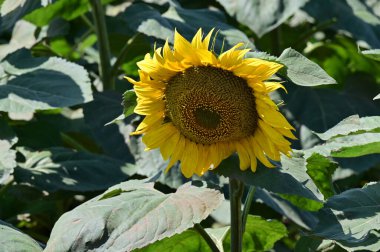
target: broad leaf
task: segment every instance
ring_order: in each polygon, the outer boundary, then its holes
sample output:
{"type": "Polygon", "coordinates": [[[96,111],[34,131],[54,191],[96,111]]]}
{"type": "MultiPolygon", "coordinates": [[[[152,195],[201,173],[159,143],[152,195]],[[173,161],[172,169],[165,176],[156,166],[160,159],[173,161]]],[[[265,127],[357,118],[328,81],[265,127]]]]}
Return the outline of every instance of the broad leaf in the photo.
{"type": "Polygon", "coordinates": [[[345,158],[353,157],[357,157],[376,153],[380,153],[380,133],[365,133],[361,134],[345,136],[334,138],[325,144],[316,146],[310,149],[304,151],[308,158],[313,153],[318,153],[326,157],[330,156],[335,157],[347,157],[345,158]]]}
{"type": "Polygon", "coordinates": [[[16,152],[10,148],[18,141],[18,140],[16,136],[12,130],[2,118],[0,118],[0,185],[7,181],[10,175],[13,171],[14,167],[16,167],[16,152]]]}
{"type": "Polygon", "coordinates": [[[369,183],[361,189],[352,189],[330,198],[325,205],[325,207],[319,212],[319,223],[313,232],[314,234],[328,239],[353,243],[363,242],[368,239],[372,230],[379,231],[380,226],[378,221],[380,217],[380,182],[375,183],[369,183]]]}
{"type": "Polygon", "coordinates": [[[24,163],[19,163],[14,172],[14,177],[17,182],[22,184],[26,183],[45,191],[52,192],[60,190],[75,191],[97,191],[105,189],[128,178],[128,174],[131,164],[127,165],[123,162],[105,156],[82,152],[78,152],[68,149],[58,147],[36,152],[31,152],[21,148],[18,149],[24,156],[26,160],[24,163]]]}
{"type": "Polygon", "coordinates": [[[188,230],[186,231],[175,235],[156,242],[145,247],[141,249],[132,250],[135,252],[155,252],[159,251],[184,252],[184,251],[189,252],[211,252],[210,248],[206,242],[198,232],[194,230],[188,230]]]}
{"type": "Polygon", "coordinates": [[[380,49],[374,49],[370,50],[366,50],[360,52],[365,56],[374,60],[380,61],[380,49]]]}
{"type": "Polygon", "coordinates": [[[5,223],[1,221],[0,222],[0,246],[2,251],[6,251],[29,252],[42,252],[43,250],[39,244],[29,236],[13,228],[5,223]]]}
{"type": "Polygon", "coordinates": [[[338,167],[337,163],[319,154],[313,153],[306,161],[307,173],[308,173],[321,192],[322,192],[326,199],[334,195],[334,191],[332,183],[332,176],[335,171],[338,167]]]}
{"type": "Polygon", "coordinates": [[[245,171],[241,171],[239,168],[239,159],[234,155],[223,161],[219,167],[214,171],[219,174],[228,177],[234,177],[244,182],[248,185],[258,186],[272,192],[283,194],[295,195],[318,201],[322,201],[324,197],[318,189],[306,171],[305,160],[302,158],[293,158],[291,159],[284,156],[282,158],[282,167],[278,167],[274,169],[269,169],[260,164],[256,172],[254,174],[251,170],[245,171]]]}
{"type": "Polygon", "coordinates": [[[134,249],[143,247],[158,240],[180,233],[206,218],[223,200],[222,194],[216,190],[195,187],[187,184],[179,188],[176,193],[164,194],[154,189],[152,183],[145,183],[141,181],[127,181],[111,188],[103,194],[79,206],[73,210],[64,214],[55,224],[45,251],[91,251],[130,251],[134,249]],[[103,195],[116,190],[122,192],[116,196],[102,199],[103,195]]]}
{"type": "Polygon", "coordinates": [[[274,29],[285,21],[309,0],[268,0],[264,1],[260,0],[252,0],[248,1],[240,0],[217,0],[224,8],[228,14],[234,17],[241,23],[247,26],[252,30],[260,37],[270,31],[274,29]]]}
{"type": "Polygon", "coordinates": [[[41,7],[41,1],[16,0],[6,0],[1,4],[0,15],[1,13],[0,22],[1,26],[0,27],[0,33],[6,31],[8,31],[12,29],[16,22],[35,9],[41,7]]]}
{"type": "Polygon", "coordinates": [[[284,50],[277,60],[281,63],[285,65],[285,69],[279,71],[281,74],[285,74],[287,78],[294,83],[298,85],[305,86],[313,86],[331,84],[336,84],[336,81],[325,72],[320,66],[313,62],[308,59],[300,53],[290,48],[284,50]]]}
{"type": "Polygon", "coordinates": [[[126,162],[133,163],[135,160],[130,151],[127,141],[128,141],[132,130],[132,126],[127,124],[131,122],[129,121],[118,120],[115,124],[106,124],[122,113],[123,108],[121,102],[122,98],[120,94],[115,92],[106,92],[98,93],[94,94],[94,99],[92,102],[85,104],[83,110],[85,123],[90,130],[89,132],[98,145],[99,144],[105,154],[113,158],[126,162]]]}
{"type": "Polygon", "coordinates": [[[376,131],[380,130],[380,116],[364,117],[360,118],[357,114],[344,119],[335,126],[323,133],[316,133],[317,136],[323,140],[327,140],[337,136],[348,135],[354,133],[358,133],[366,131],[376,131]]]}
{"type": "Polygon", "coordinates": [[[50,58],[33,58],[27,50],[22,49],[8,56],[1,64],[5,72],[8,76],[8,80],[4,83],[4,79],[0,86],[0,111],[19,113],[33,112],[35,110],[50,109],[71,106],[87,102],[92,100],[92,93],[90,81],[87,71],[83,67],[59,58],[54,57],[50,58]]]}
{"type": "Polygon", "coordinates": [[[320,22],[320,23],[334,20],[332,27],[337,30],[344,30],[349,32],[358,40],[363,40],[368,43],[371,47],[380,48],[380,41],[379,37],[380,31],[380,18],[375,16],[372,12],[371,8],[367,6],[363,1],[355,0],[340,1],[330,0],[326,0],[322,1],[310,1],[305,5],[304,10],[310,15],[320,22]]]}
{"type": "Polygon", "coordinates": [[[120,23],[123,23],[132,30],[137,31],[157,39],[165,40],[168,39],[172,44],[173,40],[173,34],[175,29],[183,35],[186,39],[191,40],[199,28],[203,28],[205,33],[214,28],[219,31],[216,38],[215,49],[218,53],[221,48],[223,43],[228,47],[234,46],[237,42],[243,42],[247,44],[247,46],[253,49],[254,45],[250,41],[244,33],[227,24],[224,16],[220,11],[205,9],[186,9],[174,4],[171,2],[169,9],[161,15],[161,13],[157,10],[144,4],[134,4],[127,8],[125,12],[117,17],[120,18],[120,23]]]}
{"type": "MultiPolygon", "coordinates": [[[[267,251],[274,247],[275,242],[286,236],[287,236],[287,230],[284,224],[276,220],[266,220],[258,216],[248,215],[245,231],[243,238],[243,252],[254,251],[267,251]]],[[[230,233],[227,235],[223,245],[225,251],[230,251],[230,233]]]]}
{"type": "Polygon", "coordinates": [[[256,188],[255,197],[257,201],[265,204],[277,212],[293,221],[294,223],[307,230],[313,229],[317,224],[318,220],[315,215],[315,214],[308,211],[305,211],[298,208],[289,203],[288,201],[277,195],[266,190],[260,188],[256,188]]]}

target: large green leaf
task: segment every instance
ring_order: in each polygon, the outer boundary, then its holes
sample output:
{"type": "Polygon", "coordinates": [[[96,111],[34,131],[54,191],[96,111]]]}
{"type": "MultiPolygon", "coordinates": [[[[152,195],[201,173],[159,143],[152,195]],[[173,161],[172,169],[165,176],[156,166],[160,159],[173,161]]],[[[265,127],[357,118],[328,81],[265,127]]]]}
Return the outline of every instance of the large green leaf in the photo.
{"type": "Polygon", "coordinates": [[[6,252],[6,251],[29,252],[42,252],[43,250],[39,244],[29,236],[13,228],[0,220],[0,250],[6,252]]]}
{"type": "Polygon", "coordinates": [[[35,110],[49,109],[76,105],[92,100],[92,93],[90,81],[87,71],[82,67],[78,65],[56,57],[48,58],[33,58],[26,49],[21,49],[8,56],[1,64],[8,77],[6,81],[2,80],[0,84],[0,111],[19,113],[33,112],[35,110]]]}
{"type": "Polygon", "coordinates": [[[298,10],[301,7],[309,0],[265,0],[267,1],[259,0],[252,0],[248,1],[244,0],[217,0],[224,8],[228,14],[234,17],[241,23],[247,26],[252,30],[260,37],[279,26],[298,10]]]}
{"type": "Polygon", "coordinates": [[[379,231],[380,227],[378,221],[380,217],[380,182],[375,183],[369,183],[361,189],[352,189],[330,198],[325,205],[325,207],[319,212],[319,222],[313,233],[314,234],[328,239],[353,243],[363,242],[368,239],[372,230],[379,231]]]}
{"type": "Polygon", "coordinates": [[[184,231],[205,218],[222,202],[223,196],[220,192],[210,189],[197,187],[186,184],[179,188],[176,193],[164,194],[154,189],[152,183],[145,183],[141,181],[127,181],[111,188],[103,194],[79,206],[73,210],[63,215],[56,223],[53,229],[45,251],[110,251],[130,251],[134,249],[143,247],[151,243],[184,231]]]}
{"type": "Polygon", "coordinates": [[[128,174],[131,164],[127,165],[123,162],[105,156],[82,152],[78,152],[68,149],[58,147],[48,149],[43,151],[33,152],[21,148],[17,149],[25,156],[25,163],[19,163],[14,172],[15,181],[32,185],[42,190],[52,192],[60,190],[75,191],[96,191],[105,189],[128,178],[128,174]]]}
{"type": "Polygon", "coordinates": [[[243,171],[239,170],[239,161],[236,155],[234,155],[223,161],[219,167],[214,171],[226,177],[235,177],[249,185],[257,186],[265,189],[269,191],[282,194],[295,195],[316,201],[322,201],[324,197],[323,196],[313,181],[307,173],[305,162],[304,158],[289,158],[282,156],[281,165],[279,163],[277,168],[273,169],[269,169],[260,164],[258,165],[258,169],[254,174],[251,170],[243,171]]]}
{"type": "Polygon", "coordinates": [[[337,136],[348,135],[353,133],[357,133],[365,131],[376,131],[380,130],[380,116],[364,117],[360,118],[357,114],[344,119],[335,126],[323,133],[315,133],[323,140],[327,140],[337,136]]]}
{"type": "Polygon", "coordinates": [[[334,138],[322,145],[319,145],[305,151],[306,156],[309,157],[313,153],[318,153],[326,157],[330,156],[335,157],[357,157],[376,153],[380,153],[380,133],[362,133],[364,134],[351,135],[334,138]]]}
{"type": "Polygon", "coordinates": [[[41,7],[41,1],[16,0],[6,0],[1,4],[0,15],[1,13],[0,22],[0,33],[11,30],[15,23],[25,16],[25,15],[38,8],[41,7]]]}
{"type": "Polygon", "coordinates": [[[125,12],[119,16],[121,23],[132,30],[151,36],[157,39],[165,40],[168,39],[172,44],[174,31],[176,28],[186,39],[191,40],[199,28],[203,28],[205,33],[214,28],[219,31],[216,38],[215,49],[218,53],[221,48],[223,43],[228,47],[234,46],[238,42],[245,42],[249,48],[254,48],[254,46],[244,33],[227,24],[224,16],[220,11],[205,9],[185,9],[171,2],[171,4],[168,10],[162,14],[157,10],[144,4],[134,4],[127,8],[125,12]]]}
{"type": "MultiPolygon", "coordinates": [[[[279,221],[275,220],[266,220],[258,216],[248,215],[245,231],[243,238],[243,252],[254,251],[267,251],[274,247],[275,242],[286,236],[287,236],[287,230],[284,224],[279,221]]],[[[228,233],[225,240],[223,245],[226,252],[230,250],[230,233],[228,233]]]]}
{"type": "Polygon", "coordinates": [[[14,167],[16,167],[16,152],[10,148],[18,141],[18,140],[16,136],[12,130],[2,118],[0,116],[0,185],[7,181],[10,175],[13,171],[14,167]]]}
{"type": "Polygon", "coordinates": [[[307,172],[313,180],[316,185],[326,198],[328,198],[334,195],[334,190],[332,184],[332,176],[335,171],[338,167],[337,163],[317,153],[313,153],[310,157],[307,158],[306,162],[307,172]]]}
{"type": "Polygon", "coordinates": [[[327,0],[323,1],[310,1],[305,5],[304,10],[319,22],[324,22],[330,20],[336,21],[332,27],[337,30],[344,30],[350,32],[358,40],[363,40],[371,46],[375,48],[380,48],[380,41],[379,37],[380,31],[380,18],[373,13],[371,8],[364,3],[364,1],[354,0],[337,1],[333,0],[327,0]]]}
{"type": "Polygon", "coordinates": [[[336,81],[331,77],[317,64],[311,61],[304,56],[300,53],[290,48],[284,50],[277,60],[281,63],[285,65],[285,69],[280,70],[280,74],[285,74],[287,78],[291,80],[295,84],[303,86],[313,86],[331,84],[336,84],[336,81]]]}
{"type": "Polygon", "coordinates": [[[199,233],[193,230],[188,230],[186,231],[175,235],[156,242],[145,247],[141,249],[132,250],[135,252],[155,252],[159,251],[182,252],[211,252],[210,248],[202,237],[199,233]]]}
{"type": "Polygon", "coordinates": [[[266,189],[256,188],[255,194],[255,198],[257,202],[262,202],[277,212],[286,217],[301,227],[307,230],[313,229],[316,225],[318,220],[314,213],[300,209],[291,204],[286,200],[274,193],[268,192],[266,189]]]}

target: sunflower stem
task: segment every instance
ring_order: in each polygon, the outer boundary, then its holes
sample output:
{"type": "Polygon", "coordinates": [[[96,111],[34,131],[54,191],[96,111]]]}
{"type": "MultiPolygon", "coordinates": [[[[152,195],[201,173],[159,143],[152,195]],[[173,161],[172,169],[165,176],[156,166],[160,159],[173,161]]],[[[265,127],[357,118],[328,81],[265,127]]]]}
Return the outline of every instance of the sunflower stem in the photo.
{"type": "Polygon", "coordinates": [[[99,52],[100,56],[100,61],[99,70],[104,89],[105,90],[112,90],[115,88],[114,79],[111,74],[111,63],[110,65],[111,56],[107,30],[105,19],[105,16],[102,4],[101,4],[100,0],[90,0],[92,11],[95,29],[98,41],[99,52]]]}
{"type": "Polygon", "coordinates": [[[230,201],[231,223],[231,251],[236,252],[242,252],[242,240],[243,234],[242,223],[242,219],[241,202],[244,189],[244,183],[235,178],[230,177],[229,181],[230,197],[230,201]]]}
{"type": "Polygon", "coordinates": [[[212,239],[209,235],[200,224],[196,224],[195,223],[194,228],[204,239],[207,243],[211,250],[211,251],[216,252],[220,252],[220,251],[212,239]]]}
{"type": "Polygon", "coordinates": [[[251,206],[254,196],[256,189],[256,187],[254,186],[250,186],[249,189],[248,193],[246,197],[243,210],[242,223],[243,232],[244,234],[247,219],[251,206]]]}

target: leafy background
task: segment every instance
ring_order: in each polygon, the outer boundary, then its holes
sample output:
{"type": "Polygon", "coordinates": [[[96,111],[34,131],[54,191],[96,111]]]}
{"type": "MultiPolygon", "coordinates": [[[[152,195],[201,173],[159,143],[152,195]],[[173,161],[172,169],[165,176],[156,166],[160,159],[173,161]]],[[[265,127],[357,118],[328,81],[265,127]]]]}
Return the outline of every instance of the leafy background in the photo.
{"type": "Polygon", "coordinates": [[[326,251],[378,251],[380,247],[380,132],[380,4],[377,0],[266,0],[217,0],[189,1],[149,0],[139,1],[101,0],[106,16],[111,62],[111,79],[115,87],[103,86],[100,73],[99,45],[90,4],[87,0],[32,1],[28,0],[0,0],[0,245],[2,251],[102,251],[106,250],[163,251],[211,251],[201,232],[207,232],[221,252],[229,250],[229,224],[228,195],[225,176],[234,176],[255,187],[254,201],[250,208],[244,235],[244,251],[326,251]],[[293,158],[284,157],[274,170],[260,167],[256,173],[236,171],[236,156],[225,160],[220,168],[202,178],[194,177],[191,182],[183,178],[176,165],[167,175],[162,172],[166,165],[157,151],[145,152],[139,137],[129,136],[141,118],[132,113],[135,96],[124,76],[138,77],[136,62],[167,39],[172,42],[175,28],[189,40],[201,26],[206,32],[215,27],[218,31],[215,41],[215,53],[242,41],[252,48],[251,56],[279,62],[286,65],[279,74],[289,93],[273,93],[273,99],[281,105],[281,110],[296,128],[297,140],[293,142],[293,158]]]}

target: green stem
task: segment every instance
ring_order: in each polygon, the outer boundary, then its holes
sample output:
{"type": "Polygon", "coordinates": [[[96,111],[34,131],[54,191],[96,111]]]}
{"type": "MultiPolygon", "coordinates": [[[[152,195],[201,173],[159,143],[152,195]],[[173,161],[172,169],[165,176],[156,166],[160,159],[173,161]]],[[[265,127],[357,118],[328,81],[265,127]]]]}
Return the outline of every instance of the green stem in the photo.
{"type": "Polygon", "coordinates": [[[115,87],[114,80],[111,75],[111,66],[110,62],[111,56],[107,30],[104,12],[103,7],[100,0],[90,0],[94,22],[96,35],[97,35],[98,43],[100,58],[100,70],[99,68],[101,78],[103,83],[104,90],[113,90],[115,87]]]}
{"type": "Polygon", "coordinates": [[[117,59],[113,65],[111,71],[111,76],[114,77],[118,74],[117,73],[118,69],[123,62],[127,54],[129,47],[134,41],[138,35],[139,34],[136,34],[126,42],[126,43],[121,50],[121,51],[117,59]]]}
{"type": "Polygon", "coordinates": [[[242,239],[243,233],[242,224],[242,220],[241,201],[244,189],[244,184],[237,179],[230,177],[229,181],[230,195],[230,201],[231,223],[231,251],[236,252],[242,252],[242,239]]]}
{"type": "Polygon", "coordinates": [[[254,186],[250,186],[249,189],[248,193],[246,197],[244,206],[243,211],[242,224],[243,232],[244,234],[247,218],[249,213],[256,189],[256,187],[254,186]]]}
{"type": "Polygon", "coordinates": [[[212,239],[209,235],[200,224],[195,224],[194,227],[195,230],[202,236],[209,246],[212,251],[215,252],[220,252],[220,251],[212,239]]]}

